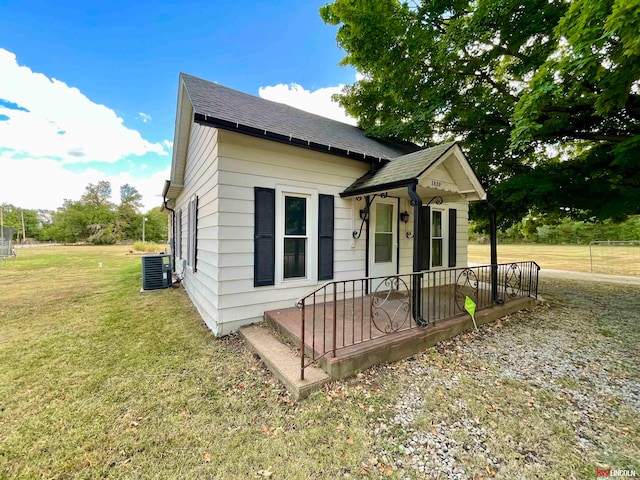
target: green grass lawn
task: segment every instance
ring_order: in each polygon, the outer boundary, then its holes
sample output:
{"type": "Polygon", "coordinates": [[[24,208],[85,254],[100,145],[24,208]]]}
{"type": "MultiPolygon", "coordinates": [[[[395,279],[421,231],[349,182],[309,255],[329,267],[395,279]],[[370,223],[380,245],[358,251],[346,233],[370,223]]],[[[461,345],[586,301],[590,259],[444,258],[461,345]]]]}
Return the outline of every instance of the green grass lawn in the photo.
{"type": "MultiPolygon", "coordinates": [[[[392,466],[395,456],[402,456],[393,442],[402,435],[401,429],[377,435],[372,426],[393,417],[395,405],[416,378],[401,373],[409,362],[376,368],[346,381],[333,383],[304,401],[293,405],[289,396],[236,335],[217,340],[205,326],[181,287],[141,294],[141,257],[127,254],[127,247],[49,247],[19,250],[15,268],[11,262],[0,268],[0,478],[266,478],[291,479],[322,478],[422,478],[409,470],[392,466]]],[[[636,318],[639,289],[602,291],[555,283],[548,292],[551,304],[564,305],[569,298],[587,313],[615,300],[612,317],[586,326],[584,334],[588,340],[603,340],[625,352],[638,342],[638,325],[632,321],[618,348],[615,318],[636,318]]],[[[629,411],[622,409],[619,418],[602,418],[606,444],[592,456],[549,447],[547,478],[572,478],[565,472],[587,472],[601,458],[638,458],[640,454],[637,426],[630,425],[629,411]]],[[[488,420],[513,429],[524,420],[504,405],[518,388],[506,382],[491,384],[491,396],[497,412],[488,420]]],[[[526,422],[536,422],[536,441],[543,442],[563,420],[563,400],[553,401],[557,411],[538,412],[526,422]]],[[[455,372],[469,388],[458,393],[476,395],[485,388],[476,377],[479,367],[468,358],[455,372]]],[[[430,400],[421,421],[442,416],[449,404],[430,400]]],[[[483,463],[461,456],[469,473],[487,478],[483,463]]],[[[637,379],[639,366],[631,356],[618,373],[637,379]]],[[[412,360],[435,366],[443,360],[427,353],[412,360]]],[[[548,307],[537,313],[552,323],[563,321],[548,307]]],[[[436,393],[425,382],[424,396],[434,400],[436,393]]],[[[445,361],[451,369],[456,356],[445,361]]]]}
{"type": "Polygon", "coordinates": [[[207,330],[181,288],[141,293],[140,256],[128,256],[124,247],[72,247],[21,250],[16,265],[0,269],[0,477],[83,478],[109,477],[206,478],[251,478],[260,473],[277,472],[279,478],[337,477],[348,471],[357,471],[370,446],[363,415],[357,405],[342,403],[340,414],[323,400],[304,405],[292,405],[287,394],[235,337],[218,340],[207,330]]]}

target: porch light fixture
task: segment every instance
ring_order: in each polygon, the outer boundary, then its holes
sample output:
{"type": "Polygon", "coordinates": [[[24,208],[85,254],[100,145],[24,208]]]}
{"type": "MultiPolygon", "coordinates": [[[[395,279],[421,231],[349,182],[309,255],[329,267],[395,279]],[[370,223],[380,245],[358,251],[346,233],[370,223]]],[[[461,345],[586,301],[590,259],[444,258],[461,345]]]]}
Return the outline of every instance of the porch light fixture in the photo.
{"type": "Polygon", "coordinates": [[[400,220],[404,222],[405,224],[408,223],[409,219],[409,213],[406,211],[400,214],[400,220]]]}

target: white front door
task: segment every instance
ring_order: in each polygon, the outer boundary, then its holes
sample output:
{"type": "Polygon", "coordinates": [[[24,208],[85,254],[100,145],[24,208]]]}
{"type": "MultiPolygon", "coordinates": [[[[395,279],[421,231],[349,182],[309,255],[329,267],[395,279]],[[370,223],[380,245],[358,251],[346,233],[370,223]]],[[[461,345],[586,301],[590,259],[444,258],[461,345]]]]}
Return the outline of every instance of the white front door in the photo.
{"type": "MultiPolygon", "coordinates": [[[[373,201],[370,208],[369,253],[369,276],[373,277],[388,276],[397,274],[398,228],[398,206],[397,199],[389,198],[384,199],[376,197],[373,201]]],[[[372,282],[372,291],[376,290],[381,281],[372,282]]]]}

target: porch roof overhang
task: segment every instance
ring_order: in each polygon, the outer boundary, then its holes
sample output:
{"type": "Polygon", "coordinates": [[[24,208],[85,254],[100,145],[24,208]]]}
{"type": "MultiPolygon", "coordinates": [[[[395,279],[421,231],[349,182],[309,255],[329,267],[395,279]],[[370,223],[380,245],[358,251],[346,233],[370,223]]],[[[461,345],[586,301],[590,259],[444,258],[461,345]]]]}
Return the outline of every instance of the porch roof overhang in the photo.
{"type": "MultiPolygon", "coordinates": [[[[416,187],[417,193],[423,198],[436,195],[463,199],[468,201],[485,200],[487,195],[466,157],[456,142],[451,142],[404,155],[391,160],[376,171],[365,174],[341,193],[341,197],[346,198],[384,192],[391,193],[412,185],[416,187]]],[[[402,192],[402,196],[409,195],[402,192]]]]}

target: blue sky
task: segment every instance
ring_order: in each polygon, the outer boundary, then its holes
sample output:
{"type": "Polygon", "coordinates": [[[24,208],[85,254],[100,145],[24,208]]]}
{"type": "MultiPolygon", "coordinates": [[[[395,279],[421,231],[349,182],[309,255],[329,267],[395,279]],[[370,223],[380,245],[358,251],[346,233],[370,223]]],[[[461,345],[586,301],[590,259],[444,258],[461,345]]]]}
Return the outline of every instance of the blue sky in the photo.
{"type": "Polygon", "coordinates": [[[57,209],[65,198],[78,200],[87,184],[109,179],[117,196],[119,185],[129,182],[143,194],[145,209],[159,205],[163,179],[168,178],[174,128],[178,74],[183,71],[239,90],[347,121],[340,109],[330,101],[331,94],[355,80],[356,71],[337,65],[344,54],[336,46],[334,27],[322,23],[318,10],[326,1],[289,0],[251,1],[103,1],[99,2],[0,0],[0,202],[27,208],[57,209]]]}

